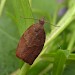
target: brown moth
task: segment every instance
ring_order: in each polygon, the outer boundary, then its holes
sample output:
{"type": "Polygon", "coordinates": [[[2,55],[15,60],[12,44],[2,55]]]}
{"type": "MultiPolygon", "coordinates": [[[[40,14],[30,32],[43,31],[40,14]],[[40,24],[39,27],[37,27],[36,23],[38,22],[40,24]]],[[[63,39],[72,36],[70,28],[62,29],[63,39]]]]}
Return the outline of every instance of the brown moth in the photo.
{"type": "Polygon", "coordinates": [[[22,36],[17,47],[16,54],[17,57],[21,59],[25,62],[31,65],[32,65],[34,61],[40,53],[43,48],[45,40],[46,35],[45,37],[44,25],[45,21],[44,23],[44,19],[39,20],[39,23],[34,24],[27,29],[22,36]]]}

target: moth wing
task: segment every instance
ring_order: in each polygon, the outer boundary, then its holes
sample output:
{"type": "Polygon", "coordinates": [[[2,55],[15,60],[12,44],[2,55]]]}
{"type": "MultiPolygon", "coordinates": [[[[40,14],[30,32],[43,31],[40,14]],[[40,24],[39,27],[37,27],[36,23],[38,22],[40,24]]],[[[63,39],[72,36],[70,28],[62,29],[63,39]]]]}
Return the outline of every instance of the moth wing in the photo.
{"type": "Polygon", "coordinates": [[[43,28],[42,29],[40,25],[32,25],[24,34],[23,36],[26,43],[28,47],[36,46],[40,46],[44,44],[45,40],[45,32],[43,28]]]}

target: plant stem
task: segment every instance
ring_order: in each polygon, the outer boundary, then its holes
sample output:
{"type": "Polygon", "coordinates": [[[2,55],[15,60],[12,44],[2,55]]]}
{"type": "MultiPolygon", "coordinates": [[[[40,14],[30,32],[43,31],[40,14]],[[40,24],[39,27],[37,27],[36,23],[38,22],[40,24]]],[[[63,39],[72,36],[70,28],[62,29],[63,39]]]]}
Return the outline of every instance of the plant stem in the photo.
{"type": "Polygon", "coordinates": [[[75,14],[75,4],[72,8],[68,9],[67,13],[63,16],[63,17],[58,23],[56,26],[61,26],[59,27],[54,28],[50,35],[49,36],[46,40],[44,47],[44,50],[40,53],[43,54],[45,50],[45,49],[49,44],[51,42],[64,30],[73,20],[75,18],[73,17],[75,14]]]}
{"type": "Polygon", "coordinates": [[[39,75],[43,75],[49,71],[53,66],[53,64],[51,64],[47,66],[39,75]]]}
{"type": "Polygon", "coordinates": [[[20,71],[19,75],[26,75],[30,67],[30,65],[26,63],[22,66],[22,67],[20,71]]]}
{"type": "Polygon", "coordinates": [[[3,8],[5,4],[6,0],[1,0],[0,7],[0,16],[1,16],[3,9],[3,8]]]}
{"type": "Polygon", "coordinates": [[[73,16],[75,15],[75,4],[72,8],[68,9],[68,10],[61,20],[58,22],[59,23],[56,25],[61,27],[57,27],[53,29],[53,30],[46,40],[43,51],[42,51],[38,57],[35,61],[34,66],[39,59],[40,55],[42,55],[45,51],[47,47],[49,44],[50,43],[63,31],[72,21],[74,18],[73,16]]]}
{"type": "Polygon", "coordinates": [[[75,33],[74,31],[71,37],[71,39],[68,46],[67,51],[68,49],[70,53],[72,50],[73,44],[74,46],[75,38],[75,33]]]}

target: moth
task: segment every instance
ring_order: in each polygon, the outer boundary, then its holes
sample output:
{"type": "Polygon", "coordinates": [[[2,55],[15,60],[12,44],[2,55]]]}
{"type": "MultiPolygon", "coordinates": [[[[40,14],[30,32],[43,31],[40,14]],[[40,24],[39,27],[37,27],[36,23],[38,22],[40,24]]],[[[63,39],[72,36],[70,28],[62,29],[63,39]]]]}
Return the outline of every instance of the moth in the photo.
{"type": "Polygon", "coordinates": [[[25,31],[20,39],[19,43],[18,44],[16,52],[16,56],[21,59],[25,62],[31,65],[32,65],[34,61],[38,56],[42,50],[44,45],[46,36],[45,33],[44,28],[44,24],[45,22],[43,18],[41,19],[40,19],[38,23],[32,25],[25,31]]]}

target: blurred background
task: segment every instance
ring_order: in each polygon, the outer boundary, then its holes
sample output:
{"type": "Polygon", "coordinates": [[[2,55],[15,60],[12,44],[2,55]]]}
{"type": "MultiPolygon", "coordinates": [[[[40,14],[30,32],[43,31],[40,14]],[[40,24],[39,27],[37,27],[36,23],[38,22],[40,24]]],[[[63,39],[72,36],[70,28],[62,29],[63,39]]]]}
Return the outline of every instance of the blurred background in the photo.
{"type": "MultiPolygon", "coordinates": [[[[27,6],[28,4],[26,4],[27,0],[0,0],[0,75],[16,75],[15,71],[16,72],[19,68],[21,68],[24,62],[17,58],[15,54],[16,52],[17,45],[21,36],[26,29],[31,25],[39,21],[35,21],[29,19],[29,20],[23,19],[26,18],[31,18],[33,17],[39,19],[42,17],[45,17],[45,21],[47,21],[50,23],[46,23],[44,26],[44,28],[46,33],[46,37],[48,37],[48,39],[51,32],[54,28],[60,28],[55,26],[60,21],[64,15],[72,6],[75,2],[74,0],[29,0],[29,4],[30,2],[29,6],[27,6]],[[28,9],[27,7],[28,7],[30,8],[28,9]],[[53,24],[54,26],[52,26],[53,24]]],[[[74,41],[75,35],[75,22],[73,19],[72,22],[69,24],[68,25],[53,41],[50,42],[45,51],[45,53],[56,53],[58,49],[60,49],[64,50],[68,49],[71,38],[72,37],[73,37],[71,51],[73,54],[75,51],[75,45],[74,41]]],[[[27,74],[28,75],[52,75],[52,64],[49,60],[53,60],[52,58],[48,58],[48,59],[47,61],[46,59],[41,60],[37,62],[36,63],[35,65],[30,68],[27,74]]],[[[75,61],[69,61],[71,62],[67,64],[65,69],[62,75],[75,75],[75,61]]],[[[68,17],[70,15],[69,13],[68,17]]]]}

